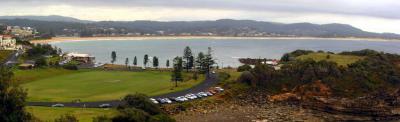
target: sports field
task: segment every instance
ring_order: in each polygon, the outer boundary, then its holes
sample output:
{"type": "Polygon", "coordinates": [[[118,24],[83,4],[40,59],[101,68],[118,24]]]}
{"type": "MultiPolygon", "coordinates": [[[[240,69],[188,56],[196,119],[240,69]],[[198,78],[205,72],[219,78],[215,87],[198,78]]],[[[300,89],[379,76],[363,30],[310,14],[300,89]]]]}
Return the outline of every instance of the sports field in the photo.
{"type": "MultiPolygon", "coordinates": [[[[205,79],[201,77],[197,80],[189,80],[189,77],[185,82],[179,83],[177,88],[174,87],[174,83],[170,81],[171,76],[170,72],[149,71],[141,72],[113,71],[77,71],[73,72],[60,69],[50,69],[51,72],[47,72],[48,69],[41,71],[36,71],[43,73],[41,74],[26,73],[31,71],[17,71],[15,76],[21,76],[16,78],[22,83],[22,87],[28,89],[28,101],[41,101],[64,102],[68,102],[76,100],[85,101],[93,101],[116,100],[121,98],[128,94],[137,92],[146,94],[150,96],[159,95],[167,93],[174,92],[186,89],[198,84],[205,79]],[[47,75],[47,77],[43,77],[42,75],[47,75]],[[24,77],[20,75],[24,73],[24,77]]],[[[188,77],[192,75],[188,74],[184,75],[188,77]]]]}

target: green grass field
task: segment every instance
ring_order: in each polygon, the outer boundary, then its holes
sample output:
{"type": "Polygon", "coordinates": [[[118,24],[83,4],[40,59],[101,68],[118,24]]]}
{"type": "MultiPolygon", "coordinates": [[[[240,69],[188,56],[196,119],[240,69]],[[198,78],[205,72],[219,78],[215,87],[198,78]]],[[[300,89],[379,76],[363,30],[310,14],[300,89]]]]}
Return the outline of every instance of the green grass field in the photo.
{"type": "MultiPolygon", "coordinates": [[[[28,101],[45,101],[64,102],[68,102],[79,99],[82,101],[91,101],[114,100],[119,99],[128,94],[135,93],[137,92],[146,94],[150,96],[159,95],[167,93],[174,92],[186,89],[198,84],[205,79],[201,77],[197,80],[188,80],[179,84],[179,87],[173,88],[174,84],[170,81],[170,72],[149,71],[143,72],[108,71],[91,71],[87,70],[79,71],[72,71],[60,69],[40,69],[38,70],[16,71],[16,79],[22,83],[22,87],[28,89],[28,101]]],[[[189,77],[190,73],[185,75],[189,77]]]]}
{"type": "Polygon", "coordinates": [[[312,59],[316,61],[319,61],[324,60],[336,62],[338,65],[343,66],[347,66],[349,64],[356,62],[356,61],[364,59],[365,58],[360,56],[342,55],[335,54],[319,53],[309,53],[311,54],[303,55],[296,58],[302,60],[311,58],[312,59]],[[330,57],[328,60],[327,56],[330,55],[330,57]]]}
{"type": "Polygon", "coordinates": [[[10,57],[10,54],[14,51],[6,50],[0,50],[0,62],[3,62],[9,55],[10,57]]]}
{"type": "Polygon", "coordinates": [[[34,107],[28,106],[30,107],[26,107],[27,111],[33,114],[34,116],[43,121],[54,121],[54,120],[62,115],[68,114],[73,115],[81,122],[92,122],[93,117],[104,115],[111,117],[112,116],[117,114],[116,110],[112,109],[89,108],[62,108],[42,107],[34,107]]]}

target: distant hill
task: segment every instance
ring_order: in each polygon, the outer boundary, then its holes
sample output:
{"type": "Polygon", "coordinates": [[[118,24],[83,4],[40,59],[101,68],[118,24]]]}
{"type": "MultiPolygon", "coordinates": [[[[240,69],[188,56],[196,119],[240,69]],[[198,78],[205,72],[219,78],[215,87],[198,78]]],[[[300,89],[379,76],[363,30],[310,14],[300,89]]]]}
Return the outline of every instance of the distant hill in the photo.
{"type": "Polygon", "coordinates": [[[160,32],[165,35],[179,35],[185,33],[189,33],[192,35],[198,35],[211,34],[214,36],[274,36],[317,37],[327,37],[331,38],[340,37],[378,38],[393,39],[400,39],[400,35],[391,33],[379,33],[367,32],[349,25],[343,24],[321,24],[323,25],[308,23],[301,23],[287,24],[270,22],[247,20],[240,20],[224,19],[212,21],[170,21],[168,22],[156,21],[91,21],[81,20],[69,17],[55,16],[25,16],[23,17],[0,17],[0,23],[11,25],[29,26],[37,28],[41,32],[51,32],[57,35],[66,34],[65,29],[67,29],[69,33],[79,33],[83,36],[90,36],[94,34],[113,35],[123,35],[129,33],[151,34],[154,35],[160,34],[160,32]]]}
{"type": "Polygon", "coordinates": [[[82,20],[70,17],[67,17],[55,15],[51,15],[49,16],[0,16],[0,19],[7,19],[11,20],[16,19],[24,19],[33,20],[44,21],[48,21],[65,22],[71,22],[86,23],[90,23],[94,21],[82,20]]]}

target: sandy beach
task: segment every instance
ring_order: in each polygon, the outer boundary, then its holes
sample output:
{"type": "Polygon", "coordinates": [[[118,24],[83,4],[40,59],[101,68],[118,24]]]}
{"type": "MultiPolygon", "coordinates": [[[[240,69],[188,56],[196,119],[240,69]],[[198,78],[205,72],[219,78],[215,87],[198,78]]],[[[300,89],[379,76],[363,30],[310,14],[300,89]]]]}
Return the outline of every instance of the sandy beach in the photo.
{"type": "Polygon", "coordinates": [[[32,40],[31,43],[47,43],[56,42],[77,41],[93,41],[100,40],[104,41],[121,40],[142,40],[163,39],[167,39],[165,40],[172,39],[261,39],[259,40],[266,39],[321,39],[342,40],[349,40],[370,41],[400,41],[400,40],[394,39],[386,39],[366,38],[350,38],[352,37],[346,38],[329,38],[309,37],[234,37],[214,36],[137,36],[135,37],[55,37],[51,39],[37,40],[32,40]]]}

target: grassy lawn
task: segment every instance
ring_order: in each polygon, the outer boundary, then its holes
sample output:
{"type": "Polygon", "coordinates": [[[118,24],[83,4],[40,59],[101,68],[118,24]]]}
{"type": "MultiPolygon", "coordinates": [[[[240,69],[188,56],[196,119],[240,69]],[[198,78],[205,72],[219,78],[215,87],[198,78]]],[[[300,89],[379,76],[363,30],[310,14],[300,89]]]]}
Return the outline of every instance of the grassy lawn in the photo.
{"type": "Polygon", "coordinates": [[[10,54],[14,51],[6,50],[0,50],[0,62],[3,62],[9,55],[10,57],[10,54]]]}
{"type": "Polygon", "coordinates": [[[342,55],[333,54],[321,53],[309,53],[311,54],[303,55],[296,58],[302,60],[311,58],[312,59],[318,61],[324,60],[336,62],[338,65],[343,66],[347,66],[349,64],[356,62],[356,61],[364,59],[365,58],[360,56],[342,55]],[[328,60],[327,56],[330,55],[330,57],[328,60]]]}
{"type": "MultiPolygon", "coordinates": [[[[179,88],[173,88],[174,84],[170,80],[170,72],[149,71],[141,72],[110,71],[72,71],[57,69],[50,69],[55,71],[50,72],[46,71],[38,70],[38,73],[32,73],[33,71],[17,71],[16,74],[17,78],[30,80],[31,81],[19,80],[23,82],[22,87],[28,89],[28,101],[49,101],[62,102],[60,101],[68,102],[79,99],[82,101],[91,101],[114,100],[119,99],[128,94],[137,92],[146,94],[150,96],[158,95],[187,89],[200,83],[205,78],[201,77],[197,80],[188,80],[179,84],[179,88]],[[24,74],[28,76],[20,76],[24,74]],[[39,73],[43,71],[43,74],[39,73]]],[[[190,76],[188,73],[186,76],[190,76]]]]}
{"type": "Polygon", "coordinates": [[[68,70],[61,68],[37,68],[39,69],[27,70],[15,70],[14,73],[14,81],[20,82],[23,83],[31,82],[37,80],[47,78],[56,77],[60,75],[65,75],[70,74],[84,72],[88,70],[82,70],[76,71],[72,70],[68,70]]]}
{"type": "Polygon", "coordinates": [[[54,119],[60,117],[61,115],[70,114],[75,116],[81,122],[92,122],[92,118],[95,117],[103,115],[110,116],[112,116],[116,114],[116,110],[112,109],[89,108],[62,108],[42,107],[34,107],[28,106],[30,107],[25,108],[36,117],[41,120],[44,121],[54,121],[54,119]]]}

